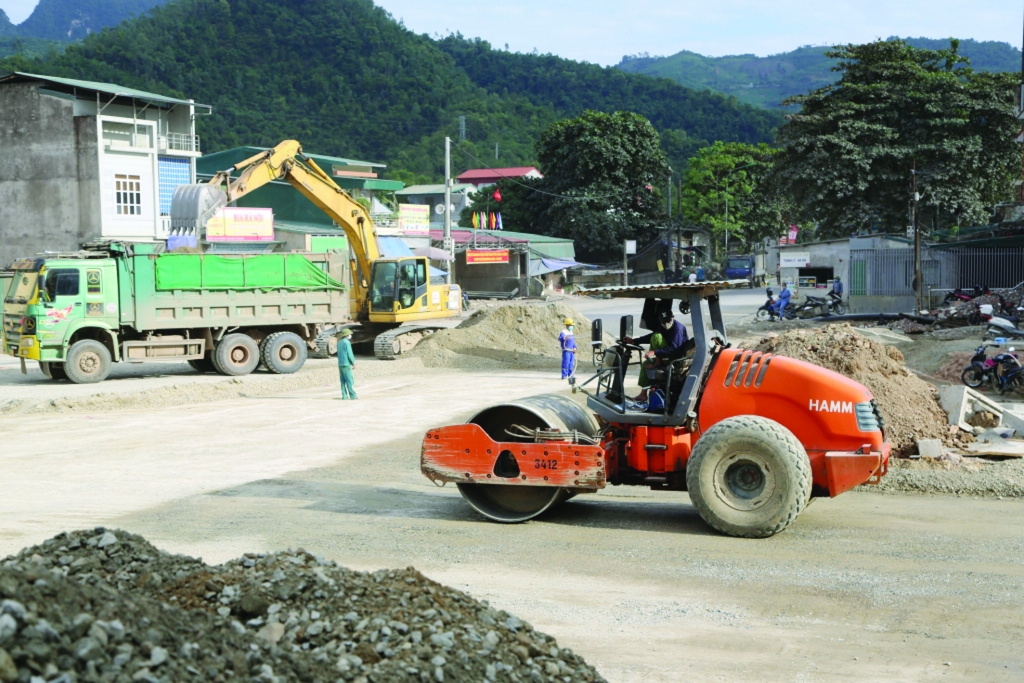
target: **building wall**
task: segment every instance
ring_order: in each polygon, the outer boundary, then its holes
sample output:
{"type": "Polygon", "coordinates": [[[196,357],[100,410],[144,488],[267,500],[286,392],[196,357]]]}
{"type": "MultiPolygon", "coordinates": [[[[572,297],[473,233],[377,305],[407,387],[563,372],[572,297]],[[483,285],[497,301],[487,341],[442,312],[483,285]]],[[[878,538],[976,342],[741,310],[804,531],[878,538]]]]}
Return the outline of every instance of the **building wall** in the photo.
{"type": "Polygon", "coordinates": [[[76,145],[79,218],[76,245],[97,237],[102,234],[102,207],[100,191],[99,154],[99,139],[97,129],[97,118],[93,116],[79,116],[74,119],[76,145]]]}
{"type": "Polygon", "coordinates": [[[76,128],[73,121],[73,101],[40,94],[35,84],[12,84],[0,89],[0,157],[4,160],[0,165],[0,265],[7,266],[14,260],[46,250],[73,250],[78,248],[80,236],[93,228],[88,219],[82,220],[79,187],[79,169],[83,161],[76,148],[76,128]]]}

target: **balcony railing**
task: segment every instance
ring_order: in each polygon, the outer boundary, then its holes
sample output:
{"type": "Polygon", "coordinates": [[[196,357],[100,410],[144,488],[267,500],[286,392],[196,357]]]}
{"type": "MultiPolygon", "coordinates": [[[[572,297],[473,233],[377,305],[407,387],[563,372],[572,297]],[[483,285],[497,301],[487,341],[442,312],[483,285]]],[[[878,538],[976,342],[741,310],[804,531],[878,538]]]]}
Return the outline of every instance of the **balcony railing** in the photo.
{"type": "Polygon", "coordinates": [[[159,147],[161,151],[200,152],[200,137],[196,135],[180,133],[168,133],[159,136],[159,147]]]}

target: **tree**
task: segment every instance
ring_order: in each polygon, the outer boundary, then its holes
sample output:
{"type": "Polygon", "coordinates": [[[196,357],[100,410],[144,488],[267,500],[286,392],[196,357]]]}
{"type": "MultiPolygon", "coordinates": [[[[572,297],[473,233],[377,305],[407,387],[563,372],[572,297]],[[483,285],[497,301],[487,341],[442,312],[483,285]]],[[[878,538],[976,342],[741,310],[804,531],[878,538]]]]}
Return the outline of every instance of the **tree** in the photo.
{"type": "Polygon", "coordinates": [[[663,215],[662,195],[659,189],[669,177],[669,167],[657,132],[646,118],[631,112],[605,113],[586,111],[579,117],[555,123],[543,132],[537,144],[537,156],[545,176],[542,188],[546,194],[536,196],[545,207],[539,214],[545,233],[574,239],[579,252],[592,258],[615,258],[624,239],[648,240],[654,237],[656,223],[663,215]]]}
{"type": "Polygon", "coordinates": [[[718,243],[723,243],[726,232],[749,245],[768,237],[776,237],[795,212],[771,181],[771,170],[779,151],[764,144],[757,145],[717,142],[713,145],[698,150],[697,156],[690,160],[684,177],[680,200],[680,213],[689,222],[709,228],[718,243]],[[726,217],[726,202],[728,202],[728,217],[726,217]]]}
{"type": "Polygon", "coordinates": [[[589,111],[577,118],[556,122],[543,132],[536,144],[536,154],[544,179],[502,181],[498,186],[502,195],[500,206],[492,199],[494,187],[478,193],[473,203],[461,216],[460,225],[469,226],[473,212],[501,210],[504,228],[574,239],[577,255],[592,260],[612,260],[619,257],[624,239],[650,240],[664,217],[663,201],[660,188],[668,179],[669,169],[658,133],[645,117],[629,112],[604,113],[589,111]]]}
{"type": "Polygon", "coordinates": [[[900,39],[840,47],[827,54],[839,60],[836,70],[842,74],[838,83],[786,101],[803,107],[778,131],[782,153],[775,165],[774,179],[801,209],[802,218],[819,223],[818,236],[844,236],[879,224],[891,232],[902,232],[908,224],[909,181],[912,165],[916,164],[924,227],[935,229],[982,222],[993,204],[1009,199],[1014,180],[1020,173],[1020,147],[1013,142],[1020,126],[1015,117],[1013,93],[1018,75],[974,72],[967,59],[958,54],[958,41],[952,39],[948,50],[915,49],[900,39]]]}

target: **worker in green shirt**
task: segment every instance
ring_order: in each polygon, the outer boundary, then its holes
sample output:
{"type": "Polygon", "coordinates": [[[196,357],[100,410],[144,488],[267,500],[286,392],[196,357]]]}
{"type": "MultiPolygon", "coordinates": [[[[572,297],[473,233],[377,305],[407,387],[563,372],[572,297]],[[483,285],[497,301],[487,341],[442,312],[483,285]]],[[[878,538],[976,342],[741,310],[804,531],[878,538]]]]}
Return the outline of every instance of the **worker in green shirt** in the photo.
{"type": "Polygon", "coordinates": [[[341,331],[339,341],[337,347],[337,355],[341,386],[342,400],[354,400],[358,398],[354,390],[354,384],[353,369],[355,360],[350,339],[352,332],[350,328],[346,328],[341,331]]]}

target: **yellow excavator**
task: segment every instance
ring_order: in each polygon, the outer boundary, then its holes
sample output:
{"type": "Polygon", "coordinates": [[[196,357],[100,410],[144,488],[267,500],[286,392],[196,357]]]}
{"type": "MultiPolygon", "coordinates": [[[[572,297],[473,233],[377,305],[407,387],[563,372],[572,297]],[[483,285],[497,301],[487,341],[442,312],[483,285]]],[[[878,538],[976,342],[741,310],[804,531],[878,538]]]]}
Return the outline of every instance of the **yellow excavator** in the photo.
{"type": "MultiPolygon", "coordinates": [[[[432,331],[438,326],[402,324],[459,316],[462,304],[461,291],[457,285],[431,283],[429,260],[422,256],[393,258],[384,257],[379,245],[374,225],[367,209],[336,184],[313,160],[303,154],[301,146],[297,141],[287,140],[216,174],[207,184],[179,186],[175,193],[171,208],[172,229],[193,229],[200,233],[219,209],[276,180],[287,181],[335,222],[346,234],[355,257],[351,265],[352,281],[351,316],[361,324],[355,336],[356,342],[373,339],[375,356],[382,358],[395,358],[401,351],[400,335],[432,331]]],[[[329,331],[316,340],[322,355],[329,343],[333,352],[333,334],[329,331]]]]}

